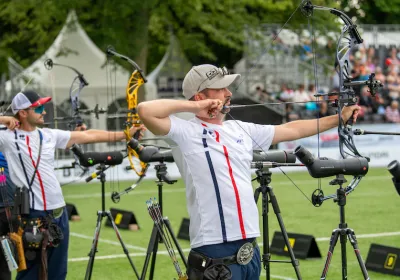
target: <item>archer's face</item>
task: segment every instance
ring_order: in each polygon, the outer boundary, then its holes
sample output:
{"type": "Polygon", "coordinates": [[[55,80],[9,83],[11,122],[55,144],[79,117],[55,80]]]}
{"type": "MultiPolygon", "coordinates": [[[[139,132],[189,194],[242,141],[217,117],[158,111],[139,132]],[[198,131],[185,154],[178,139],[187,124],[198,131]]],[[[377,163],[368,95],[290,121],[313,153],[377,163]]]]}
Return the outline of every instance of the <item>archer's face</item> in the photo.
{"type": "Polygon", "coordinates": [[[45,108],[38,108],[44,105],[42,105],[40,106],[35,108],[31,108],[24,110],[21,113],[21,122],[26,122],[32,126],[40,126],[44,124],[44,116],[46,113],[47,112],[43,109],[45,108]]]}
{"type": "Polygon", "coordinates": [[[208,96],[206,97],[213,99],[219,99],[223,102],[225,103],[228,99],[228,103],[229,103],[232,96],[232,94],[227,87],[222,89],[208,89],[207,94],[208,96]]]}

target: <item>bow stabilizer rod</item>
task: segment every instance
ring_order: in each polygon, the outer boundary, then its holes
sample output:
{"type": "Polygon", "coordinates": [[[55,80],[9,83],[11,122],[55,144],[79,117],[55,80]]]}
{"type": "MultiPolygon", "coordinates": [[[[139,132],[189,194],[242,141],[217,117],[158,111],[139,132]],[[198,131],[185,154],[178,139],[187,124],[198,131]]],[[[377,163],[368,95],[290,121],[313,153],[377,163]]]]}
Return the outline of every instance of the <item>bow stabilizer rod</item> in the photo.
{"type": "Polygon", "coordinates": [[[387,135],[400,136],[400,133],[398,132],[382,132],[372,131],[368,131],[361,129],[358,129],[354,130],[354,135],[363,135],[372,134],[383,135],[387,135]]]}

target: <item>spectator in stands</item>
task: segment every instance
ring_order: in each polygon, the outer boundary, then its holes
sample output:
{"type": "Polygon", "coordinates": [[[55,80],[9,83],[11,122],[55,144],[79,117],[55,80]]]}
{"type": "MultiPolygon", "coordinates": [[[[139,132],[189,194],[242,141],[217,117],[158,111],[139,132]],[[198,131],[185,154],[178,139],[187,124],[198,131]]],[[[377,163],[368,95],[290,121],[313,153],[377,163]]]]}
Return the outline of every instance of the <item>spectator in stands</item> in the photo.
{"type": "MultiPolygon", "coordinates": [[[[314,116],[316,111],[318,110],[318,104],[314,102],[310,102],[305,104],[305,107],[307,111],[307,115],[312,116],[314,116]]],[[[308,90],[309,101],[316,101],[316,97],[315,96],[316,92],[315,85],[309,85],[308,90]]]]}
{"type": "Polygon", "coordinates": [[[387,68],[392,69],[396,72],[400,71],[399,70],[399,66],[400,62],[398,58],[397,48],[392,48],[390,54],[390,56],[386,59],[385,64],[389,67],[387,68]]]}
{"type": "Polygon", "coordinates": [[[387,81],[387,86],[389,93],[388,95],[391,100],[398,100],[400,95],[400,87],[399,85],[397,76],[389,75],[388,75],[386,79],[387,81]]]}
{"type": "Polygon", "coordinates": [[[262,88],[259,86],[256,87],[255,98],[256,98],[261,100],[262,96],[262,88]]]}
{"type": "Polygon", "coordinates": [[[293,97],[293,90],[289,89],[286,84],[282,84],[281,86],[281,90],[277,97],[278,100],[283,102],[292,101],[293,97]]]}
{"type": "Polygon", "coordinates": [[[261,96],[260,100],[261,102],[265,102],[272,101],[271,98],[270,94],[264,89],[261,92],[261,96]]]}
{"type": "Polygon", "coordinates": [[[303,44],[301,50],[301,59],[305,61],[311,60],[313,55],[312,51],[311,44],[310,40],[306,39],[303,39],[303,44]]]}
{"type": "Polygon", "coordinates": [[[382,69],[381,67],[377,66],[375,69],[375,79],[380,81],[383,84],[385,84],[386,80],[386,76],[383,74],[382,69]]]}
{"type": "MultiPolygon", "coordinates": [[[[309,93],[306,90],[305,92],[305,88],[303,84],[301,84],[300,86],[299,84],[298,90],[295,91],[293,97],[293,101],[296,102],[307,102],[312,100],[310,97],[309,93]]],[[[306,106],[303,104],[299,104],[297,105],[306,106]]]]}
{"type": "Polygon", "coordinates": [[[329,111],[328,102],[324,101],[321,101],[323,102],[319,103],[319,111],[318,109],[316,117],[319,118],[325,117],[331,115],[331,113],[329,111]]]}
{"type": "Polygon", "coordinates": [[[398,105],[398,101],[392,101],[390,106],[387,107],[385,113],[386,121],[393,123],[400,123],[400,115],[398,105]]]}
{"type": "Polygon", "coordinates": [[[366,66],[367,69],[366,69],[368,73],[374,73],[376,69],[376,66],[374,62],[372,57],[367,57],[366,66]]]}

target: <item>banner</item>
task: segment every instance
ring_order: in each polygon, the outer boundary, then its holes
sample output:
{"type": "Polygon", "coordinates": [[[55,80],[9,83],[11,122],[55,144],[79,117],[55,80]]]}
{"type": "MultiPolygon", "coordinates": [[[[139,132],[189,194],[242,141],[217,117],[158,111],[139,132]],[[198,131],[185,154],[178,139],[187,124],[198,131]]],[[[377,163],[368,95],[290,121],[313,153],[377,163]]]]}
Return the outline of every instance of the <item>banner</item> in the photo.
{"type": "MultiPolygon", "coordinates": [[[[59,160],[55,162],[56,174],[57,178],[61,184],[61,185],[71,183],[85,183],[85,179],[90,176],[98,170],[96,169],[97,165],[89,168],[89,172],[82,176],[82,169],[78,166],[72,169],[61,169],[57,170],[57,168],[60,168],[64,166],[71,166],[73,159],[68,160],[59,160]]],[[[116,180],[123,181],[132,181],[133,184],[138,178],[137,174],[132,170],[126,170],[124,167],[129,166],[129,161],[126,157],[122,164],[108,168],[105,172],[106,176],[106,181],[112,181],[116,180]]],[[[169,177],[172,179],[180,178],[180,174],[178,169],[175,163],[165,163],[169,177]]],[[[150,179],[154,180],[157,179],[155,167],[156,163],[151,163],[147,171],[145,179],[150,179]]],[[[93,179],[90,183],[99,183],[99,179],[93,179]]],[[[136,159],[134,159],[135,165],[140,167],[136,159]]]]}

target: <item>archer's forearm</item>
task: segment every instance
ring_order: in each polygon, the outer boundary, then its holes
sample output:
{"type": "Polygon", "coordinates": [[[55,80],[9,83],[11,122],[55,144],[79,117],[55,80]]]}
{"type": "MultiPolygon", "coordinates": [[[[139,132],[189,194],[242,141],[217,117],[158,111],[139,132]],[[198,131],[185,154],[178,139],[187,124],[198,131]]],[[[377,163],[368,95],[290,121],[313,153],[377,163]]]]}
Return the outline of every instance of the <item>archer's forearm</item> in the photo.
{"type": "Polygon", "coordinates": [[[0,124],[6,125],[10,120],[11,117],[7,116],[0,116],[0,124]]]}
{"type": "Polygon", "coordinates": [[[86,143],[91,143],[110,142],[116,142],[121,141],[125,139],[125,133],[121,131],[113,132],[101,130],[99,130],[92,129],[82,132],[77,132],[79,133],[83,133],[85,136],[86,143]]]}
{"type": "Polygon", "coordinates": [[[285,127],[289,128],[294,129],[299,132],[299,136],[297,137],[302,138],[312,136],[317,134],[318,130],[317,125],[319,126],[319,132],[323,132],[338,126],[338,115],[331,115],[333,116],[329,116],[322,118],[318,119],[304,120],[300,120],[294,121],[284,124],[285,127]]]}
{"type": "Polygon", "coordinates": [[[185,112],[189,112],[196,113],[198,109],[196,102],[185,100],[178,100],[160,99],[158,100],[154,100],[142,102],[138,105],[138,112],[141,119],[153,118],[157,118],[161,119],[166,118],[171,115],[176,113],[185,112]]]}

